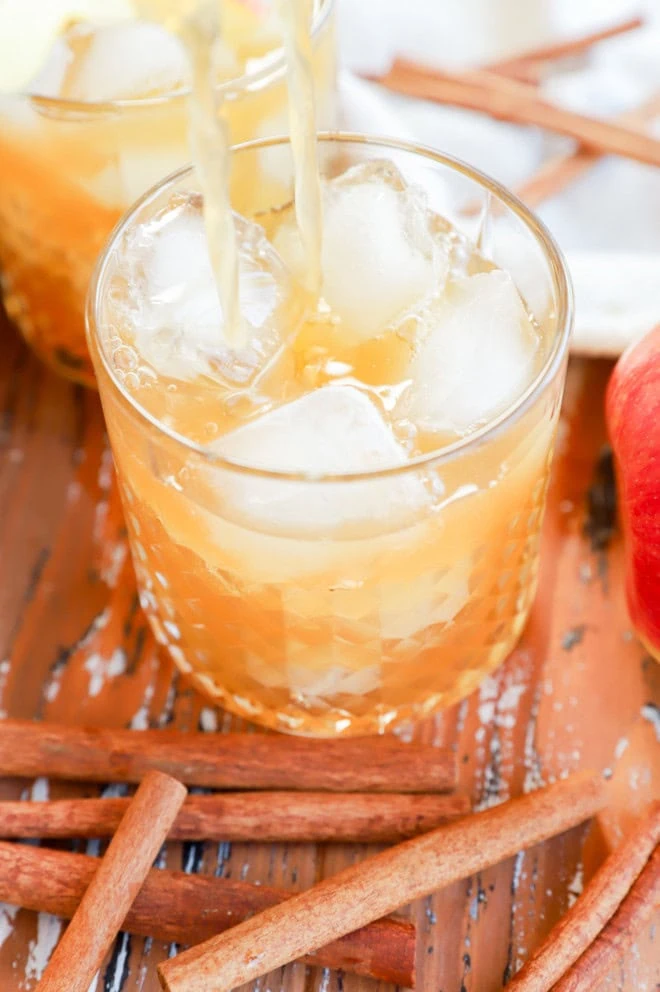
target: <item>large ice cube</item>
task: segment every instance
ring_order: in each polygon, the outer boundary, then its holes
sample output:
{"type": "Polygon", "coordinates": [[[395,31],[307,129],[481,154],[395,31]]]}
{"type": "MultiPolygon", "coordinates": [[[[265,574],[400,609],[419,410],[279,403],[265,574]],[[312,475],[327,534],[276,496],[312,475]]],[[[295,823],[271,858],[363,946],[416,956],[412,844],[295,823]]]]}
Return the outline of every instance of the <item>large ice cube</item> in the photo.
{"type": "Polygon", "coordinates": [[[210,261],[200,205],[187,200],[151,223],[140,228],[127,240],[127,262],[130,267],[133,343],[142,358],[160,374],[183,380],[206,374],[235,385],[246,384],[268,363],[288,335],[295,332],[298,315],[289,274],[259,226],[240,218],[236,218],[240,265],[239,289],[241,310],[248,332],[247,345],[235,350],[228,348],[223,335],[223,314],[210,261]]]}
{"type": "Polygon", "coordinates": [[[356,473],[402,465],[408,459],[405,450],[395,438],[371,399],[358,389],[349,385],[337,385],[318,389],[278,408],[224,436],[217,447],[225,456],[250,467],[280,472],[301,473],[311,477],[356,473]]]}
{"type": "Polygon", "coordinates": [[[225,458],[254,468],[309,476],[309,482],[233,477],[227,480],[225,496],[249,519],[301,534],[318,534],[359,523],[394,528],[423,504],[426,498],[424,485],[413,472],[370,480],[327,482],[317,481],[320,476],[357,473],[406,465],[407,454],[369,397],[349,384],[321,388],[270,412],[226,435],[216,443],[215,450],[225,458]]]}
{"type": "Polygon", "coordinates": [[[516,400],[533,379],[538,341],[515,285],[509,275],[498,270],[478,274],[453,283],[428,319],[427,334],[410,367],[411,386],[401,401],[399,412],[425,430],[464,433],[501,413],[516,400]]]}
{"type": "Polygon", "coordinates": [[[40,95],[84,101],[109,101],[141,97],[170,92],[183,87],[188,77],[188,67],[184,51],[179,42],[161,26],[155,23],[135,21],[122,21],[108,24],[80,24],[72,26],[57,39],[42,67],[30,85],[30,92],[40,95]]]}
{"type": "MultiPolygon", "coordinates": [[[[372,161],[352,167],[338,178],[323,184],[323,204],[322,293],[326,302],[345,325],[346,332],[356,343],[384,333],[441,288],[447,275],[448,259],[431,231],[432,220],[423,191],[417,187],[407,186],[395,166],[387,162],[372,161]]],[[[300,243],[292,218],[278,230],[274,243],[294,273],[303,271],[300,243]]]]}

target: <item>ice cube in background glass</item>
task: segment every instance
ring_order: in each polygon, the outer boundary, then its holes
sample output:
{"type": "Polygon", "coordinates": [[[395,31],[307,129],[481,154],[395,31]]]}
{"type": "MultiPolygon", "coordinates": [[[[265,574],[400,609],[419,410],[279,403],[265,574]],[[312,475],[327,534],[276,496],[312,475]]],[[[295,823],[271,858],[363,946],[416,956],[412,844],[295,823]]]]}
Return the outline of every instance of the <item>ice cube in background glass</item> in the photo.
{"type": "MultiPolygon", "coordinates": [[[[243,465],[277,472],[303,474],[313,480],[323,476],[366,472],[406,465],[407,452],[396,439],[374,403],[366,394],[348,384],[323,387],[267,413],[224,436],[213,447],[222,456],[243,465]]],[[[426,491],[421,481],[411,472],[403,475],[368,481],[344,482],[337,484],[315,481],[311,483],[251,478],[230,477],[225,484],[229,498],[252,523],[256,520],[278,528],[294,528],[297,533],[321,534],[339,527],[367,523],[396,527],[401,524],[402,516],[413,515],[426,499],[426,491]]]]}
{"type": "MultiPolygon", "coordinates": [[[[341,319],[345,334],[356,343],[382,334],[393,327],[431,295],[441,290],[448,270],[448,257],[434,237],[424,192],[416,187],[406,185],[398,170],[388,162],[371,161],[357,165],[323,186],[322,296],[335,315],[341,319]]],[[[295,275],[301,271],[300,242],[292,218],[277,231],[274,244],[295,275]]]]}
{"type": "MultiPolygon", "coordinates": [[[[71,25],[55,40],[43,65],[28,87],[31,93],[48,97],[92,102],[130,99],[178,91],[184,85],[188,74],[186,59],[178,41],[157,24],[125,20],[113,21],[96,20],[71,25]]],[[[95,170],[91,161],[71,170],[71,178],[96,200],[110,208],[123,210],[159,180],[185,163],[187,156],[181,125],[171,121],[172,127],[134,128],[113,136],[106,128],[102,141],[109,146],[99,150],[99,167],[95,170]]],[[[99,118],[109,128],[106,117],[99,118]]],[[[115,11],[111,3],[108,13],[115,11]]]]}
{"type": "Polygon", "coordinates": [[[123,21],[115,23],[93,25],[89,24],[72,25],[56,40],[47,59],[29,87],[32,94],[74,100],[99,102],[143,97],[172,92],[184,86],[189,74],[185,54],[179,42],[160,25],[137,21],[123,21]]]}
{"type": "Polygon", "coordinates": [[[71,36],[79,34],[79,29],[75,27],[69,29],[54,40],[43,62],[27,85],[28,92],[32,95],[51,98],[63,96],[63,88],[68,69],[74,61],[75,57],[69,40],[71,36]]]}
{"type": "Polygon", "coordinates": [[[129,273],[130,325],[134,336],[133,345],[143,360],[159,374],[178,380],[191,380],[200,375],[208,375],[233,386],[248,384],[276,353],[286,336],[295,333],[299,315],[288,271],[266,239],[260,226],[237,217],[237,229],[240,263],[239,292],[248,338],[246,346],[235,350],[228,348],[223,335],[223,315],[210,262],[200,202],[186,200],[149,224],[138,229],[126,245],[129,273]]]}
{"type": "Polygon", "coordinates": [[[503,412],[516,400],[533,379],[538,341],[515,285],[509,275],[502,271],[496,270],[474,275],[452,283],[429,317],[429,327],[410,368],[411,385],[400,403],[399,412],[425,431],[449,431],[461,435],[503,412]]]}
{"type": "Polygon", "coordinates": [[[76,20],[97,20],[104,23],[132,17],[134,13],[130,0],[26,0],[0,0],[0,34],[3,44],[3,53],[0,62],[0,93],[13,93],[30,91],[30,82],[37,74],[48,58],[53,45],[65,26],[76,20]]]}

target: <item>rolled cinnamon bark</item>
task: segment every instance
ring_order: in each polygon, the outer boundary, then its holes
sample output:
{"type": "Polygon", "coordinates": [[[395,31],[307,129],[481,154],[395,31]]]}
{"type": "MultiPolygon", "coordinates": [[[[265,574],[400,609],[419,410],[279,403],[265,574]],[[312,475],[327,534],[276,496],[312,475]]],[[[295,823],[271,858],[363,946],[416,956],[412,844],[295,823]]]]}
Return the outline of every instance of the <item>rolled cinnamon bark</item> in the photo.
{"type": "MultiPolygon", "coordinates": [[[[164,870],[152,870],[148,875],[123,924],[123,929],[137,935],[185,945],[197,944],[290,897],[291,893],[276,888],[212,876],[192,875],[164,870]]],[[[98,858],[0,841],[0,901],[36,911],[47,912],[65,918],[71,918],[100,865],[98,858]]],[[[307,963],[370,977],[407,988],[414,986],[415,964],[415,928],[409,923],[392,919],[384,919],[373,923],[308,955],[307,963]]]]}
{"type": "Polygon", "coordinates": [[[585,147],[602,154],[614,154],[652,165],[660,166],[660,140],[623,124],[590,117],[547,102],[538,92],[536,87],[488,70],[472,70],[464,72],[441,71],[404,59],[397,59],[385,75],[367,77],[394,91],[421,99],[461,107],[514,123],[532,125],[575,139],[585,147]]]}
{"type": "Polygon", "coordinates": [[[618,908],[639,876],[660,839],[660,802],[654,804],[650,812],[601,866],[570,910],[556,925],[543,943],[507,986],[508,992],[534,992],[542,988],[554,988],[555,984],[589,947],[618,908]]]}
{"type": "Polygon", "coordinates": [[[451,750],[403,742],[392,736],[365,739],[314,740],[277,735],[232,733],[228,734],[186,733],[170,729],[139,731],[79,727],[5,719],[0,722],[0,774],[100,782],[140,782],[149,770],[158,770],[171,775],[187,785],[223,789],[311,790],[341,792],[450,792],[456,785],[456,759],[451,750]]]}
{"type": "MultiPolygon", "coordinates": [[[[169,833],[170,840],[202,840],[280,842],[342,842],[389,843],[415,836],[468,813],[470,804],[466,795],[407,794],[257,792],[188,797],[169,833]]],[[[39,802],[0,801],[0,838],[86,838],[112,836],[131,801],[126,798],[76,799],[39,802]]]]}
{"type": "Polygon", "coordinates": [[[579,774],[518,799],[510,801],[391,848],[346,869],[297,896],[158,966],[161,983],[168,992],[228,992],[345,934],[442,887],[491,866],[523,849],[573,827],[598,812],[606,802],[603,781],[590,775],[579,774]]]}
{"type": "Polygon", "coordinates": [[[87,992],[150,869],[185,798],[186,790],[181,783],[159,772],[150,772],[141,784],[124,815],[117,831],[77,907],[70,923],[56,947],[37,987],[37,992],[87,992]]]}

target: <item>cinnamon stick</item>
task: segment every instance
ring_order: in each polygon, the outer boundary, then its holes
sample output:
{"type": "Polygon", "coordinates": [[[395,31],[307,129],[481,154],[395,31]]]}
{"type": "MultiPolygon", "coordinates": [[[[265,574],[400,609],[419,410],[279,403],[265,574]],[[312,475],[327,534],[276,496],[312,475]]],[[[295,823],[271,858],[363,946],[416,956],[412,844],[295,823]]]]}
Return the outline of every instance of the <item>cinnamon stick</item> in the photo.
{"type": "MultiPolygon", "coordinates": [[[[286,900],[292,894],[280,889],[230,879],[153,869],[148,875],[123,924],[127,932],[169,943],[196,944],[271,906],[286,900]]],[[[0,901],[39,912],[46,912],[65,918],[72,917],[99,866],[99,858],[0,841],[0,901]]],[[[306,958],[307,963],[370,977],[407,988],[414,986],[415,928],[409,923],[392,919],[377,921],[336,941],[306,958]]]]}
{"type": "Polygon", "coordinates": [[[660,165],[660,140],[625,126],[589,117],[549,103],[540,96],[535,86],[528,85],[485,70],[475,70],[459,73],[435,70],[404,59],[397,59],[387,74],[377,77],[369,77],[390,89],[410,96],[458,106],[519,124],[534,125],[572,138],[600,154],[615,154],[648,164],[660,165]]]}
{"type": "Polygon", "coordinates": [[[603,927],[616,911],[639,876],[660,839],[660,802],[654,804],[650,812],[621,845],[606,860],[570,910],[558,923],[541,946],[507,986],[508,992],[535,992],[539,989],[550,989],[596,938],[603,927]]]}
{"type": "Polygon", "coordinates": [[[660,849],[656,849],[617,911],[591,945],[554,987],[552,992],[589,992],[601,987],[601,981],[640,932],[651,920],[660,907],[660,849]]]}
{"type": "Polygon", "coordinates": [[[39,722],[0,720],[0,774],[24,777],[46,777],[95,782],[139,782],[149,770],[160,770],[189,785],[221,789],[260,789],[313,790],[339,792],[419,792],[450,791],[456,785],[456,756],[448,749],[402,742],[393,736],[366,739],[314,740],[279,735],[186,733],[170,729],[141,731],[81,728],[39,722]]]}
{"type": "MultiPolygon", "coordinates": [[[[249,841],[270,842],[352,842],[390,843],[425,832],[469,812],[469,802],[467,796],[435,794],[331,794],[327,793],[257,792],[194,796],[187,799],[168,835],[171,840],[249,841]]],[[[0,838],[83,838],[112,836],[131,801],[123,798],[75,799],[39,802],[11,801],[0,802],[0,838]]]]}
{"type": "Polygon", "coordinates": [[[291,899],[285,905],[274,907],[205,943],[159,965],[160,982],[168,992],[227,992],[418,898],[497,863],[521,850],[577,825],[600,810],[606,802],[603,782],[583,773],[406,842],[348,868],[291,899]]]}
{"type": "Polygon", "coordinates": [[[537,82],[549,62],[582,54],[598,43],[637,29],[644,25],[644,19],[640,17],[632,17],[601,29],[578,36],[548,43],[526,51],[516,56],[499,60],[487,66],[488,70],[527,82],[537,82]]]}
{"type": "MultiPolygon", "coordinates": [[[[534,208],[559,193],[594,167],[602,158],[601,154],[579,147],[573,152],[559,155],[547,161],[531,176],[515,188],[516,195],[528,206],[534,208]]],[[[616,118],[618,122],[634,128],[643,129],[651,120],[660,115],[660,96],[655,95],[637,108],[616,118]]],[[[475,216],[480,214],[483,209],[483,201],[475,200],[464,207],[461,212],[465,216],[475,216]]],[[[497,209],[497,205],[491,205],[490,210],[497,209]]]]}
{"type": "Polygon", "coordinates": [[[140,786],[91,882],[83,895],[72,919],[55,949],[37,988],[37,992],[88,992],[91,983],[120,928],[185,798],[186,788],[175,780],[158,772],[150,772],[140,786]]]}
{"type": "MultiPolygon", "coordinates": [[[[544,164],[534,175],[517,187],[516,193],[528,206],[535,207],[544,201],[559,193],[571,183],[594,167],[602,156],[598,154],[579,147],[575,152],[558,156],[544,164]]],[[[660,115],[660,97],[656,95],[637,108],[616,118],[618,122],[632,128],[642,128],[651,120],[660,115]]]]}

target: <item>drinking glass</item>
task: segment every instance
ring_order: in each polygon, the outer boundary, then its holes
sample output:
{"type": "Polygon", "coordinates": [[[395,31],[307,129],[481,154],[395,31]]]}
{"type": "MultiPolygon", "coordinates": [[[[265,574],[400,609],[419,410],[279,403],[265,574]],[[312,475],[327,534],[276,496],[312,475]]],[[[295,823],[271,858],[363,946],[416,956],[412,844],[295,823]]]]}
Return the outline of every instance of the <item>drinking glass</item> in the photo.
{"type": "MultiPolygon", "coordinates": [[[[316,736],[377,733],[438,711],[470,693],[510,652],[523,629],[536,590],[541,526],[564,381],[572,313],[570,286],[561,256],[546,229],[515,197],[489,178],[436,151],[386,139],[332,133],[319,135],[320,171],[328,178],[361,161],[391,159],[406,179],[424,188],[432,205],[478,245],[482,254],[510,274],[537,324],[542,346],[538,374],[504,412],[469,435],[399,467],[344,476],[315,476],[243,467],[184,437],[141,406],[129,389],[131,371],[114,358],[117,300],[121,298],[125,247],[140,226],[196,188],[192,172],[185,170],[164,181],[138,202],[116,230],[97,267],[88,300],[88,336],[116,465],[141,599],[158,641],[169,651],[177,666],[212,701],[243,717],[281,731],[316,736]]],[[[280,173],[280,198],[269,205],[277,212],[290,204],[294,182],[286,139],[251,142],[235,149],[235,170],[251,174],[275,156],[280,173]],[[290,169],[288,185],[282,181],[285,163],[290,169]]],[[[243,188],[242,212],[248,212],[250,191],[243,188]]]]}

